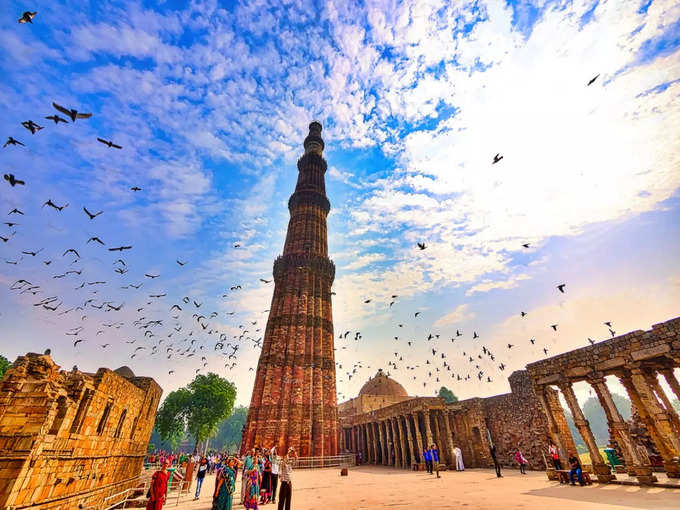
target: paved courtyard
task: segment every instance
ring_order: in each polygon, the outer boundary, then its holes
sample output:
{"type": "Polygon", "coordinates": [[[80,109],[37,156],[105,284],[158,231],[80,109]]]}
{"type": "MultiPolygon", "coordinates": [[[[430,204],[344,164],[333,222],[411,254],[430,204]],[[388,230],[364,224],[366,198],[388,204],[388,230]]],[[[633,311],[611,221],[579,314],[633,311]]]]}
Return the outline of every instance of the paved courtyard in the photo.
{"type": "MultiPolygon", "coordinates": [[[[680,489],[642,488],[635,486],[605,485],[594,484],[588,487],[572,487],[549,481],[543,472],[530,472],[524,477],[517,470],[505,472],[503,478],[497,479],[491,470],[474,469],[463,472],[442,472],[440,480],[431,475],[373,466],[351,468],[348,477],[339,477],[339,469],[303,470],[294,472],[292,510],[310,510],[314,509],[371,510],[383,508],[417,508],[486,510],[516,508],[527,510],[597,510],[632,509],[677,510],[680,506],[680,489]]],[[[179,508],[183,510],[210,510],[214,476],[205,480],[202,497],[194,503],[190,497],[183,497],[177,507],[173,498],[165,508],[179,508]]],[[[275,509],[273,504],[260,506],[265,509],[275,509]]],[[[236,495],[240,494],[240,480],[238,481],[236,495]]],[[[234,508],[244,508],[239,503],[234,508]]]]}

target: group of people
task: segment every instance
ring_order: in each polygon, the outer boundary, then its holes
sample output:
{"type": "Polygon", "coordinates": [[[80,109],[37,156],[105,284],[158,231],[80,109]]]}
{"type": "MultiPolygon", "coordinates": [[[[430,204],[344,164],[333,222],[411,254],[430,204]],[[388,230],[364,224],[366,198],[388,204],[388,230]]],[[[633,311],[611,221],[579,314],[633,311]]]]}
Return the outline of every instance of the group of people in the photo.
{"type": "MultiPolygon", "coordinates": [[[[576,479],[580,485],[584,485],[582,474],[583,472],[579,456],[570,450],[568,453],[569,471],[569,476],[570,484],[574,487],[576,479]]],[[[558,448],[552,441],[550,444],[548,453],[554,465],[555,471],[562,471],[564,470],[561,462],[558,448]]]]}
{"type": "Polygon", "coordinates": [[[292,464],[297,456],[294,448],[290,447],[284,457],[279,457],[275,446],[270,449],[263,449],[255,448],[248,451],[243,460],[241,494],[241,501],[246,509],[257,509],[260,504],[276,503],[277,489],[279,490],[279,497],[278,510],[290,510],[292,491],[292,464]]]}

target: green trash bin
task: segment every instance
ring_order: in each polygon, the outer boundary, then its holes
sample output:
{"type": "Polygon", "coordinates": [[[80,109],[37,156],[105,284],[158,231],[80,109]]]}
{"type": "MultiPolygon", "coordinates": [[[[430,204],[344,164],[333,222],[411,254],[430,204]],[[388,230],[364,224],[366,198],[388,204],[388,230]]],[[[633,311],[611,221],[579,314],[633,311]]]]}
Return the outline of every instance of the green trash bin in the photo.
{"type": "Polygon", "coordinates": [[[605,448],[604,451],[611,466],[613,470],[615,470],[617,465],[622,465],[622,463],[618,457],[614,448],[605,448]]]}
{"type": "Polygon", "coordinates": [[[173,477],[176,468],[168,468],[168,471],[170,474],[168,481],[168,492],[169,492],[172,485],[173,477]]]}

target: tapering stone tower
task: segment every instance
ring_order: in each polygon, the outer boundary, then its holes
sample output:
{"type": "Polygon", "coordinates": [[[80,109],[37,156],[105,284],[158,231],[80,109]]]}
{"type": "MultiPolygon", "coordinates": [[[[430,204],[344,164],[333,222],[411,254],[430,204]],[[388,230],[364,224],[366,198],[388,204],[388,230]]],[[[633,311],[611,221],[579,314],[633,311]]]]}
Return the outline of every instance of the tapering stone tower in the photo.
{"type": "Polygon", "coordinates": [[[242,438],[242,450],[256,446],[268,448],[276,445],[281,456],[293,445],[300,456],[328,456],[337,454],[337,410],[331,294],[331,287],[335,274],[335,266],[328,256],[326,219],[331,206],[325,194],[325,173],[328,165],[322,155],[324,147],[321,123],[314,121],[309,126],[309,134],[304,141],[304,154],[297,162],[299,173],[296,188],[288,203],[290,218],[283,253],[274,263],[273,271],[275,286],[249,410],[242,438]]]}

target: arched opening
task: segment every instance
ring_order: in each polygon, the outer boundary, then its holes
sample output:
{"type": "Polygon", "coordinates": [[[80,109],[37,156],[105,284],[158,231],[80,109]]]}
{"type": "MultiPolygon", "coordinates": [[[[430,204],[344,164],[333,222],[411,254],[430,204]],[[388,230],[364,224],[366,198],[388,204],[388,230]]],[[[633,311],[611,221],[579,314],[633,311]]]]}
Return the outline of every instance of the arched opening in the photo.
{"type": "Polygon", "coordinates": [[[115,438],[119,438],[121,434],[124,423],[126,417],[127,409],[124,409],[120,416],[114,435],[115,438]]]}

